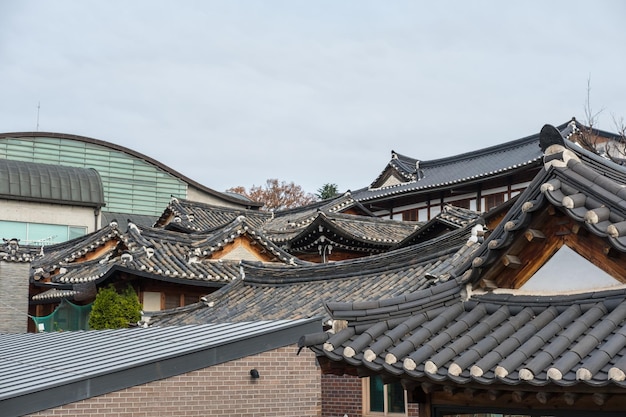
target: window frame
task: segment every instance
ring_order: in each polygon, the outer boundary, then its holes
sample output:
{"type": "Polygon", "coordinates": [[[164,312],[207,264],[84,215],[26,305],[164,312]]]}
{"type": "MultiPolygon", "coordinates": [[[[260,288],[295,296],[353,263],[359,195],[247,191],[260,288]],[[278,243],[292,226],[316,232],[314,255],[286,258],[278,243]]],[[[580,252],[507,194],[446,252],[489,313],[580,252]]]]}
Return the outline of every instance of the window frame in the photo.
{"type": "Polygon", "coordinates": [[[383,412],[371,411],[370,390],[370,385],[371,377],[364,377],[362,380],[362,397],[363,401],[362,408],[364,416],[402,416],[406,417],[408,412],[408,398],[406,389],[403,389],[404,405],[404,412],[400,413],[394,412],[389,412],[388,399],[388,384],[383,384],[383,412]]]}

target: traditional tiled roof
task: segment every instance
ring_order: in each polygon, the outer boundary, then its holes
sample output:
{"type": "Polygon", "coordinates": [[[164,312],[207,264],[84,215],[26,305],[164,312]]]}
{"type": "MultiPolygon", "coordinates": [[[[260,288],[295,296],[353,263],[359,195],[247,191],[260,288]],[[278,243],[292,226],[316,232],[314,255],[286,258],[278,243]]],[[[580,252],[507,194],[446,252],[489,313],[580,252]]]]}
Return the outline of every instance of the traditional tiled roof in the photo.
{"type": "Polygon", "coordinates": [[[262,247],[264,252],[270,253],[269,257],[282,262],[290,264],[297,264],[299,260],[283,250],[268,238],[265,234],[258,230],[250,223],[246,217],[240,216],[232,221],[231,223],[210,233],[192,235],[193,239],[192,247],[194,248],[194,254],[201,256],[208,256],[216,253],[223,249],[227,244],[231,243],[240,236],[245,235],[262,247]]]}
{"type": "Polygon", "coordinates": [[[314,221],[320,212],[328,214],[345,212],[347,210],[355,210],[362,214],[374,217],[373,213],[353,199],[349,192],[334,198],[312,203],[298,208],[280,210],[273,212],[228,208],[176,198],[172,198],[169,205],[155,225],[171,229],[190,232],[208,232],[224,226],[238,217],[243,216],[247,218],[250,225],[258,229],[266,228],[275,232],[282,231],[292,231],[303,227],[314,221]]]}
{"type": "Polygon", "coordinates": [[[154,226],[163,227],[173,230],[191,232],[206,232],[214,230],[230,223],[238,217],[245,216],[254,227],[259,227],[272,217],[272,213],[256,210],[224,207],[177,198],[172,198],[168,206],[154,226]]]}
{"type": "Polygon", "coordinates": [[[545,169],[540,172],[490,237],[488,244],[483,247],[472,262],[471,271],[464,271],[477,277],[485,267],[500,257],[512,244],[517,236],[524,233],[535,215],[549,204],[562,210],[574,221],[580,224],[595,235],[605,238],[610,245],[621,252],[626,252],[626,239],[622,230],[626,221],[626,168],[565,142],[563,145],[554,145],[546,149],[545,169]]]}
{"type": "Polygon", "coordinates": [[[446,232],[460,228],[482,220],[480,214],[475,211],[450,205],[446,205],[437,215],[410,234],[406,236],[398,242],[395,248],[405,247],[427,241],[446,232]]]}
{"type": "MultiPolygon", "coordinates": [[[[428,384],[460,386],[470,389],[504,389],[522,391],[538,391],[534,387],[543,387],[542,392],[562,392],[567,389],[589,391],[599,387],[626,388],[626,286],[622,285],[611,289],[585,290],[577,293],[527,294],[515,289],[492,289],[482,285],[485,276],[497,281],[507,268],[514,277],[533,263],[524,259],[523,249],[546,237],[532,227],[552,221],[557,228],[552,238],[561,243],[568,239],[594,248],[591,235],[604,240],[617,254],[599,247],[590,257],[603,256],[601,262],[616,271],[626,269],[623,258],[626,247],[621,234],[626,217],[626,172],[623,168],[583,151],[572,152],[562,141],[544,146],[544,168],[515,203],[503,221],[472,256],[456,266],[440,284],[392,298],[381,297],[369,302],[326,302],[326,307],[334,319],[347,320],[347,327],[333,334],[327,332],[303,336],[300,345],[311,347],[319,356],[337,364],[328,368],[343,372],[350,368],[364,375],[375,373],[388,377],[428,384]],[[565,221],[550,210],[556,210],[575,225],[569,230],[558,230],[565,221]],[[581,233],[576,224],[592,234],[575,241],[571,234],[581,233]],[[519,256],[519,265],[506,266],[506,255],[519,256]]],[[[542,132],[542,140],[557,130],[547,126],[542,132]]]]}
{"type": "Polygon", "coordinates": [[[316,215],[313,220],[301,226],[285,230],[281,229],[275,231],[275,223],[270,221],[263,229],[268,238],[277,244],[283,246],[291,253],[305,252],[322,244],[331,245],[335,248],[371,254],[387,251],[392,247],[418,228],[422,224],[417,222],[403,222],[359,215],[355,215],[336,213],[327,213],[320,211],[316,215]]]}
{"type": "Polygon", "coordinates": [[[56,270],[61,267],[84,257],[98,250],[100,258],[106,256],[112,252],[121,238],[121,233],[116,222],[113,222],[94,232],[69,241],[42,247],[39,256],[32,261],[33,273],[33,278],[38,281],[48,277],[56,270]]]}
{"type": "MultiPolygon", "coordinates": [[[[489,178],[505,175],[530,166],[540,166],[542,154],[539,145],[539,134],[523,138],[482,149],[458,155],[434,160],[421,161],[392,151],[392,157],[387,166],[377,178],[369,187],[354,191],[353,195],[356,200],[363,202],[368,202],[408,193],[426,192],[433,189],[440,189],[483,180],[489,178]],[[392,182],[389,186],[385,186],[385,179],[392,172],[403,181],[392,182]]],[[[558,126],[562,132],[570,133],[572,126],[568,123],[558,126]]]]}
{"type": "Polygon", "coordinates": [[[192,233],[204,233],[215,232],[239,218],[245,218],[250,230],[255,230],[260,235],[294,255],[310,252],[317,252],[319,244],[354,253],[373,254],[385,251],[413,232],[420,223],[380,219],[353,198],[349,192],[334,198],[291,209],[281,210],[272,213],[259,211],[227,208],[173,198],[156,225],[171,230],[192,233]]]}
{"type": "Polygon", "coordinates": [[[371,299],[373,295],[395,296],[430,286],[435,282],[447,279],[447,274],[456,264],[461,263],[479,246],[468,240],[472,230],[467,226],[427,243],[383,254],[339,262],[293,266],[242,262],[243,280],[237,280],[206,297],[202,303],[167,311],[155,313],[149,322],[159,325],[176,325],[180,324],[247,320],[252,317],[268,319],[307,317],[325,315],[323,300],[331,297],[336,300],[361,299],[371,299]]]}
{"type": "Polygon", "coordinates": [[[0,261],[20,263],[28,263],[40,255],[42,248],[28,245],[24,246],[19,244],[19,239],[9,239],[3,238],[3,243],[0,249],[0,261]]]}
{"type": "Polygon", "coordinates": [[[626,293],[624,289],[580,295],[560,296],[521,296],[497,294],[471,295],[455,279],[431,288],[391,299],[367,303],[328,303],[327,307],[334,318],[348,320],[350,326],[334,335],[326,333],[323,343],[309,335],[300,341],[305,345],[314,340],[313,350],[331,360],[345,362],[350,365],[401,378],[411,378],[442,383],[494,385],[499,384],[515,386],[525,383],[536,386],[554,385],[569,386],[580,383],[592,386],[618,385],[625,388],[626,363],[622,359],[626,342],[626,293]]]}
{"type": "Polygon", "coordinates": [[[221,286],[241,276],[239,259],[219,259],[218,253],[236,239],[245,235],[262,249],[265,259],[294,264],[302,263],[278,247],[250,227],[245,218],[239,217],[229,224],[213,233],[183,233],[148,227],[141,227],[130,223],[127,232],[121,233],[115,223],[84,237],[48,248],[44,255],[33,262],[32,280],[40,286],[54,286],[54,291],[48,291],[33,297],[34,301],[50,300],[75,296],[78,292],[75,287],[79,284],[90,283],[99,283],[118,271],[121,271],[148,278],[197,286],[221,286]]]}
{"type": "Polygon", "coordinates": [[[369,217],[375,217],[375,215],[355,199],[349,191],[343,194],[333,198],[290,209],[280,210],[275,212],[273,218],[263,226],[274,231],[302,228],[314,221],[320,212],[328,214],[343,213],[350,211],[369,217]]]}

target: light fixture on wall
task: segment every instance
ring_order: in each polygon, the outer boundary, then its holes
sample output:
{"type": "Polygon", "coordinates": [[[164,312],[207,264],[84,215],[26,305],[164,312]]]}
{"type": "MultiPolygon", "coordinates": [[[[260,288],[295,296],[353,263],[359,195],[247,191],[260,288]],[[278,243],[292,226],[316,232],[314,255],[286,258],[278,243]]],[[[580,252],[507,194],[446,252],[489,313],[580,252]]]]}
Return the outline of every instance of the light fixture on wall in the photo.
{"type": "Polygon", "coordinates": [[[260,375],[257,369],[251,369],[250,371],[250,375],[252,379],[256,379],[260,378],[260,375]]]}

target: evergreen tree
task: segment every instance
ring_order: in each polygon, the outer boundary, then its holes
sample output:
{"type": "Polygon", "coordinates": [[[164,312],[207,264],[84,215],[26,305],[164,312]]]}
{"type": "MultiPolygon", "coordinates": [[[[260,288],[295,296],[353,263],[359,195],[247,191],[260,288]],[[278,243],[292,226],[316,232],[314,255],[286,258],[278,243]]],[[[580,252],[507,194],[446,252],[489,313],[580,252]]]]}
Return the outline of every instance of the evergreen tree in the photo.
{"type": "Polygon", "coordinates": [[[327,183],[322,186],[322,187],[318,189],[316,195],[319,199],[323,200],[335,197],[339,194],[337,184],[331,183],[327,183]]]}
{"type": "Polygon", "coordinates": [[[99,290],[93,305],[89,320],[89,327],[96,330],[107,329],[126,328],[132,323],[136,323],[141,317],[141,311],[142,307],[139,301],[138,297],[133,288],[129,284],[120,295],[112,284],[107,287],[99,290]]]}

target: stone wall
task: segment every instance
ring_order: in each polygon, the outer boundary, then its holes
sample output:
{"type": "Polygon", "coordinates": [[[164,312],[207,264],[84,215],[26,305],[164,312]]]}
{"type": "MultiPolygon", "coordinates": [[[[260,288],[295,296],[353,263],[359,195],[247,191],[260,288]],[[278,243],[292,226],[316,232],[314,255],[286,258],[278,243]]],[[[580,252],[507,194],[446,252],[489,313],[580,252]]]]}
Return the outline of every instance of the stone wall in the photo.
{"type": "Polygon", "coordinates": [[[14,262],[0,261],[0,332],[5,333],[26,333],[28,324],[29,274],[30,264],[27,262],[14,262]]]}

